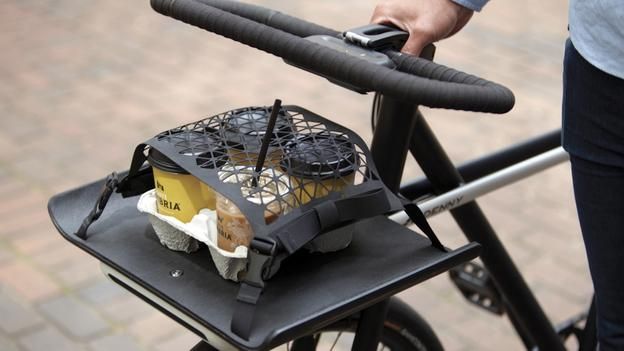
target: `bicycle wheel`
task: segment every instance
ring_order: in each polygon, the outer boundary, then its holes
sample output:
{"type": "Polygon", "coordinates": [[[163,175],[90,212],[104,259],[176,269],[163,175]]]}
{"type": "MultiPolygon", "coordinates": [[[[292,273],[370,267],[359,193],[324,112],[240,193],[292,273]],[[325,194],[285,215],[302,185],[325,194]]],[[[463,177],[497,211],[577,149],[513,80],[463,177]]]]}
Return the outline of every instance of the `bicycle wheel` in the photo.
{"type": "MultiPolygon", "coordinates": [[[[405,351],[442,351],[443,347],[431,327],[419,314],[398,298],[392,298],[387,313],[378,350],[405,351]]],[[[284,345],[276,350],[296,351],[301,350],[322,350],[326,351],[351,350],[351,346],[358,321],[359,316],[355,315],[331,325],[312,334],[284,345]]]]}

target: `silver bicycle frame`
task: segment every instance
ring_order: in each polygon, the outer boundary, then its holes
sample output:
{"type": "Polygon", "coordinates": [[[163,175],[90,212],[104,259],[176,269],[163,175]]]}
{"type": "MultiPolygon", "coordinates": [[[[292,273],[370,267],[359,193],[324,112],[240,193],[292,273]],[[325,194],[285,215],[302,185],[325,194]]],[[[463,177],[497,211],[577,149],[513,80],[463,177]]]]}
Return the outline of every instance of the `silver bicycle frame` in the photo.
{"type": "MultiPolygon", "coordinates": [[[[558,147],[496,172],[478,179],[435,197],[422,200],[416,202],[418,206],[427,218],[455,208],[472,201],[479,197],[515,182],[554,166],[565,161],[569,160],[569,156],[562,147],[558,147]]],[[[409,223],[409,218],[405,212],[402,211],[389,216],[390,219],[400,224],[405,225],[409,223]]]]}

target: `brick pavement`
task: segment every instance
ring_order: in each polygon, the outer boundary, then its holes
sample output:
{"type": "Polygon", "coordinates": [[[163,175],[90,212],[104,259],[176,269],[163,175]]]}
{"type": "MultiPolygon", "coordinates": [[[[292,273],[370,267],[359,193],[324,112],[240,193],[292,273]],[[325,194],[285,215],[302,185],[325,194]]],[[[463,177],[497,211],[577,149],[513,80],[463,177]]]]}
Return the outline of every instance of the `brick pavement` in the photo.
{"type": "MultiPolygon", "coordinates": [[[[87,0],[0,0],[0,194],[3,200],[0,218],[0,350],[185,350],[193,344],[196,337],[127,293],[103,279],[95,261],[62,240],[48,220],[45,205],[51,195],[127,167],[131,148],[138,142],[167,127],[240,106],[267,104],[277,97],[290,104],[298,104],[335,119],[369,139],[368,121],[370,97],[356,95],[285,65],[280,60],[157,15],[149,8],[148,1],[110,2],[87,0]]],[[[560,66],[566,23],[566,1],[554,0],[546,3],[531,0],[520,2],[492,2],[461,34],[439,45],[437,61],[505,83],[517,93],[517,107],[506,117],[443,111],[424,111],[454,160],[463,161],[493,149],[559,126],[560,66]]],[[[483,198],[481,204],[553,321],[561,321],[587,304],[591,290],[574,211],[567,166],[562,165],[483,198]]],[[[443,275],[401,294],[434,325],[448,350],[518,350],[522,348],[507,320],[483,313],[464,303],[443,275]]],[[[258,4],[276,8],[341,30],[367,22],[374,1],[314,1],[256,0],[258,4]]],[[[431,221],[449,246],[465,242],[446,214],[431,221]]],[[[405,174],[420,174],[411,163],[405,174]]]]}

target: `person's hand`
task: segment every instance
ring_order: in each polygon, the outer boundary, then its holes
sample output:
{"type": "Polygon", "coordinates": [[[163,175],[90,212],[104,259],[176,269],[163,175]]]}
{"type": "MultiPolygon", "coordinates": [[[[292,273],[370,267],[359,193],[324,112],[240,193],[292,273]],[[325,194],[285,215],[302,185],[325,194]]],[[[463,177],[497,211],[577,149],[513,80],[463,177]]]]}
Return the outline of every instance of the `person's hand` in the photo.
{"type": "Polygon", "coordinates": [[[451,36],[463,28],[472,16],[473,11],[449,0],[386,0],[376,6],[370,22],[378,24],[391,24],[409,32],[409,38],[402,49],[402,52],[418,56],[426,45],[451,36]]]}

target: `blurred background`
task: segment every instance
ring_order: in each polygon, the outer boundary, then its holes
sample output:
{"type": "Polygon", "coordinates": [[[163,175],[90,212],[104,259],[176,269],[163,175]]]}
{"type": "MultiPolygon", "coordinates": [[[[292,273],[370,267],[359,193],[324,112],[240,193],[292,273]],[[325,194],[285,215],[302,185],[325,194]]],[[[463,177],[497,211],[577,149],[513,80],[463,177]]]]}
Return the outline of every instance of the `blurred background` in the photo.
{"type": "MultiPolygon", "coordinates": [[[[198,341],[197,337],[102,277],[97,261],[63,240],[47,218],[46,203],[50,196],[127,168],[134,145],[162,130],[234,108],[253,105],[270,105],[275,98],[302,106],[355,130],[370,141],[369,114],[372,97],[356,94],[286,65],[279,59],[152,12],[148,1],[40,0],[0,0],[0,270],[0,350],[188,350],[198,341]]],[[[454,160],[460,162],[535,135],[558,128],[560,121],[561,58],[566,35],[567,0],[492,1],[460,34],[439,44],[436,61],[507,85],[516,93],[517,103],[512,113],[502,116],[424,109],[424,114],[454,160]]],[[[592,293],[575,213],[567,163],[482,198],[480,203],[553,322],[560,322],[586,307],[592,293]]],[[[521,350],[522,346],[508,322],[465,303],[445,274],[404,292],[401,296],[430,321],[448,350],[521,350]]],[[[342,31],[367,23],[375,0],[312,1],[257,0],[253,1],[342,31]]],[[[457,247],[465,242],[449,215],[432,218],[432,224],[445,244],[457,247]]],[[[413,162],[404,171],[409,177],[421,174],[413,162]]]]}

